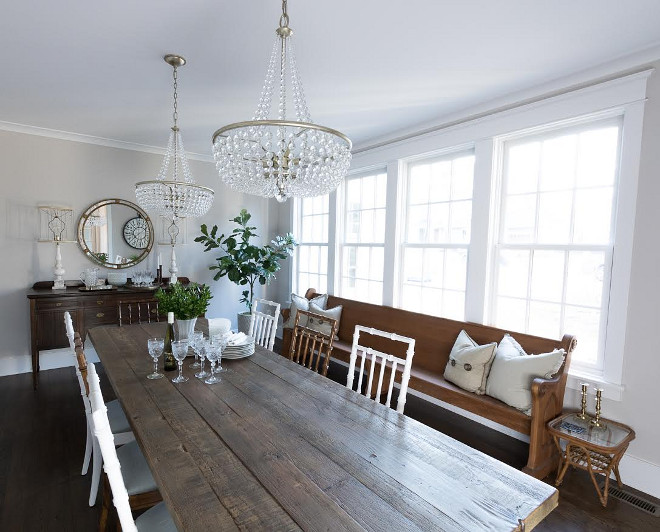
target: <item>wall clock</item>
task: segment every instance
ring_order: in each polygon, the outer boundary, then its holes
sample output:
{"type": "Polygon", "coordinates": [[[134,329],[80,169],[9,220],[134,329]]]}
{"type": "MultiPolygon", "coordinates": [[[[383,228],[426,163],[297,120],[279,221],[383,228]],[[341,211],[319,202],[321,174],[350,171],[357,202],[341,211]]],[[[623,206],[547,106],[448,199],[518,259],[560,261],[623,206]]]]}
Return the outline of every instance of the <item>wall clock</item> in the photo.
{"type": "Polygon", "coordinates": [[[149,225],[145,219],[139,216],[130,219],[126,222],[123,228],[123,235],[124,239],[128,245],[136,249],[145,249],[149,243],[150,239],[150,230],[149,225]]]}

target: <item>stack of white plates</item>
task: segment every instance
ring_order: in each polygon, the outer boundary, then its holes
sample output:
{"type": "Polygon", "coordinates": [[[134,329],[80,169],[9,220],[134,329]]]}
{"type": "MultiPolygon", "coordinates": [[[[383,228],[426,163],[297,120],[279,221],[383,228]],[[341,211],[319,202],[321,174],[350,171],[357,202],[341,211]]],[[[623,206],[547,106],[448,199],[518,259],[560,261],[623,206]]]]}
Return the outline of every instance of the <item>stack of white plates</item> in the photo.
{"type": "Polygon", "coordinates": [[[244,358],[250,356],[254,353],[255,349],[255,342],[254,338],[250,336],[246,336],[245,340],[241,343],[237,345],[228,345],[225,349],[222,355],[222,359],[237,359],[244,358]]]}

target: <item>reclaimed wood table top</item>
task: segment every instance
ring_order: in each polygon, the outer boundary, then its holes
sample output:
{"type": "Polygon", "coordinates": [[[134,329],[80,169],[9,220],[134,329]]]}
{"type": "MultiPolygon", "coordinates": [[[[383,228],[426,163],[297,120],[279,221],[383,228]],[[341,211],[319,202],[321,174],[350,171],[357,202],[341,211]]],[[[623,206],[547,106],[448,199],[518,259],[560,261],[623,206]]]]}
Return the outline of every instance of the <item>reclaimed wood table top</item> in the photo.
{"type": "MultiPolygon", "coordinates": [[[[186,361],[184,372],[191,379],[177,386],[168,379],[147,380],[153,365],[146,348],[148,337],[164,336],[164,322],[120,327],[97,327],[88,333],[153,473],[163,497],[180,531],[252,529],[257,530],[444,530],[459,531],[520,529],[522,522],[529,531],[557,506],[558,490],[422,424],[258,346],[254,355],[245,359],[223,361],[222,383],[210,386],[195,378],[186,361]]],[[[198,328],[205,328],[205,320],[199,320],[198,328]]]]}

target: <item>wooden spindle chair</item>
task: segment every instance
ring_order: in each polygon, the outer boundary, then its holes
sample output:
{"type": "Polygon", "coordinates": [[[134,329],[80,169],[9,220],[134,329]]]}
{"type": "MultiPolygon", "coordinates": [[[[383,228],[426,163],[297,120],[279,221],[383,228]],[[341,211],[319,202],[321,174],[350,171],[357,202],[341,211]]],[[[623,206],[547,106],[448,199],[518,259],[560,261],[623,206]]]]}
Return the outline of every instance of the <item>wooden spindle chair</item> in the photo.
{"type": "Polygon", "coordinates": [[[253,302],[251,315],[250,326],[248,334],[255,339],[255,343],[269,350],[273,350],[277,326],[280,313],[280,304],[263,299],[258,299],[253,302]]]}
{"type": "Polygon", "coordinates": [[[289,359],[325,376],[327,376],[334,338],[338,329],[337,320],[306,311],[298,310],[295,321],[289,353],[289,359]],[[311,329],[306,326],[310,319],[325,322],[330,326],[331,333],[327,334],[311,329]]]}
{"type": "Polygon", "coordinates": [[[169,532],[177,529],[164,503],[158,503],[160,496],[157,490],[131,495],[132,485],[156,485],[145,459],[136,442],[124,446],[117,451],[109,420],[103,399],[98,376],[93,363],[89,365],[88,372],[94,434],[103,457],[107,481],[104,492],[104,501],[99,526],[100,531],[105,530],[111,502],[107,487],[112,491],[112,498],[122,530],[126,532],[148,531],[169,532]],[[147,506],[143,499],[142,506],[134,504],[138,496],[144,499],[148,494],[153,498],[147,506]],[[145,508],[151,507],[134,521],[132,511],[145,508]],[[122,462],[130,464],[122,475],[122,462]]]}
{"type": "Polygon", "coordinates": [[[403,414],[405,405],[415,345],[414,339],[383,331],[372,328],[356,325],[355,327],[346,387],[353,389],[354,375],[358,353],[362,353],[357,388],[358,393],[362,393],[362,382],[365,371],[366,360],[369,355],[369,368],[368,381],[363,394],[368,397],[375,397],[378,401],[383,393],[383,384],[386,368],[390,374],[385,406],[390,407],[391,400],[397,369],[400,365],[402,369],[402,375],[396,411],[403,414]],[[359,342],[361,332],[374,336],[385,338],[392,341],[408,344],[405,360],[369,347],[362,346],[359,342]],[[376,366],[380,366],[376,391],[372,394],[374,375],[376,366]]]}
{"type": "Polygon", "coordinates": [[[151,321],[159,322],[160,318],[158,308],[158,302],[142,301],[127,302],[119,301],[118,306],[118,324],[120,327],[125,324],[130,325],[134,323],[142,324],[143,323],[151,323],[151,321]]]}
{"type": "MultiPolygon", "coordinates": [[[[96,440],[93,435],[93,424],[91,416],[92,412],[89,396],[89,388],[87,372],[88,365],[81,338],[78,332],[74,332],[74,352],[76,359],[77,373],[87,421],[87,435],[86,448],[82,475],[86,474],[89,465],[91,453],[92,465],[92,476],[89,499],[89,507],[94,506],[96,502],[101,475],[102,461],[102,456],[96,440]]],[[[115,399],[105,404],[116,445],[122,445],[134,441],[134,436],[127,419],[119,402],[115,399]]]]}

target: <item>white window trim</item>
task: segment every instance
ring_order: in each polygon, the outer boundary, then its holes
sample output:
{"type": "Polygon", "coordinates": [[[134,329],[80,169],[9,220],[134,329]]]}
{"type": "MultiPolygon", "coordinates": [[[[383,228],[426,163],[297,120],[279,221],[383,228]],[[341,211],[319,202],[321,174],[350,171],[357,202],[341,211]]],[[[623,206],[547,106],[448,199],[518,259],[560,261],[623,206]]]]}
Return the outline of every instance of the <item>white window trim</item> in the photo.
{"type": "MultiPolygon", "coordinates": [[[[489,263],[492,259],[490,242],[495,224],[490,219],[499,200],[492,192],[494,175],[499,167],[501,154],[496,139],[517,131],[546,128],[548,124],[578,120],[585,116],[600,113],[617,113],[623,115],[623,129],[619,175],[620,185],[616,214],[616,247],[612,270],[613,283],[610,293],[610,319],[607,327],[608,341],[602,375],[584,375],[571,366],[568,382],[569,387],[577,389],[579,380],[589,380],[604,387],[606,397],[620,401],[623,391],[622,380],[628,301],[630,282],[636,201],[641,148],[642,126],[647,80],[655,69],[649,69],[601,82],[595,82],[576,89],[569,87],[560,92],[553,88],[553,96],[449,124],[418,135],[410,136],[354,154],[350,176],[356,176],[387,168],[388,185],[386,222],[387,226],[384,281],[394,280],[389,286],[399,286],[394,277],[398,269],[396,246],[387,245],[393,234],[396,244],[400,239],[400,218],[401,195],[393,202],[394,191],[400,190],[405,162],[473,144],[475,153],[473,212],[486,212],[487,216],[473,216],[471,246],[468,258],[466,320],[484,323],[489,302],[487,296],[489,263]]],[[[338,236],[340,221],[336,211],[340,201],[338,192],[331,200],[330,250],[334,250],[335,261],[328,265],[328,291],[334,294],[337,281],[338,236]]],[[[384,287],[383,305],[397,300],[397,293],[389,295],[384,287]]]]}
{"type": "MultiPolygon", "coordinates": [[[[356,171],[350,171],[344,181],[333,194],[335,194],[335,201],[331,203],[331,223],[334,216],[334,225],[329,225],[329,231],[332,235],[334,254],[335,258],[332,270],[333,275],[332,292],[330,288],[330,284],[328,280],[328,293],[336,294],[341,285],[341,264],[343,264],[343,252],[346,247],[382,247],[384,251],[384,263],[386,263],[389,250],[388,245],[388,231],[391,222],[389,208],[391,199],[390,172],[387,164],[381,164],[368,167],[363,167],[356,171]],[[347,182],[354,179],[358,179],[382,173],[386,174],[387,191],[385,207],[386,223],[384,243],[350,243],[343,240],[346,213],[344,208],[346,198],[347,182]]],[[[382,305],[388,305],[385,298],[387,267],[383,273],[383,284],[382,305]]],[[[328,271],[330,276],[330,267],[328,271]]]]}
{"type": "MultiPolygon", "coordinates": [[[[397,171],[395,177],[398,181],[395,188],[398,199],[395,208],[389,209],[390,204],[388,196],[388,216],[395,214],[398,225],[396,230],[391,236],[395,238],[392,256],[389,262],[387,255],[385,264],[393,264],[392,289],[392,302],[387,304],[402,309],[403,265],[402,257],[405,248],[467,249],[467,257],[465,299],[465,320],[482,322],[481,320],[468,318],[468,299],[470,276],[470,256],[473,252],[474,208],[475,187],[476,157],[476,145],[472,142],[429,153],[403,159],[396,165],[397,171]],[[412,166],[420,163],[441,161],[463,155],[475,156],[475,167],[473,171],[472,217],[471,238],[469,243],[405,243],[405,235],[409,188],[409,176],[412,166]]],[[[392,167],[396,163],[390,163],[392,167]]]]}

